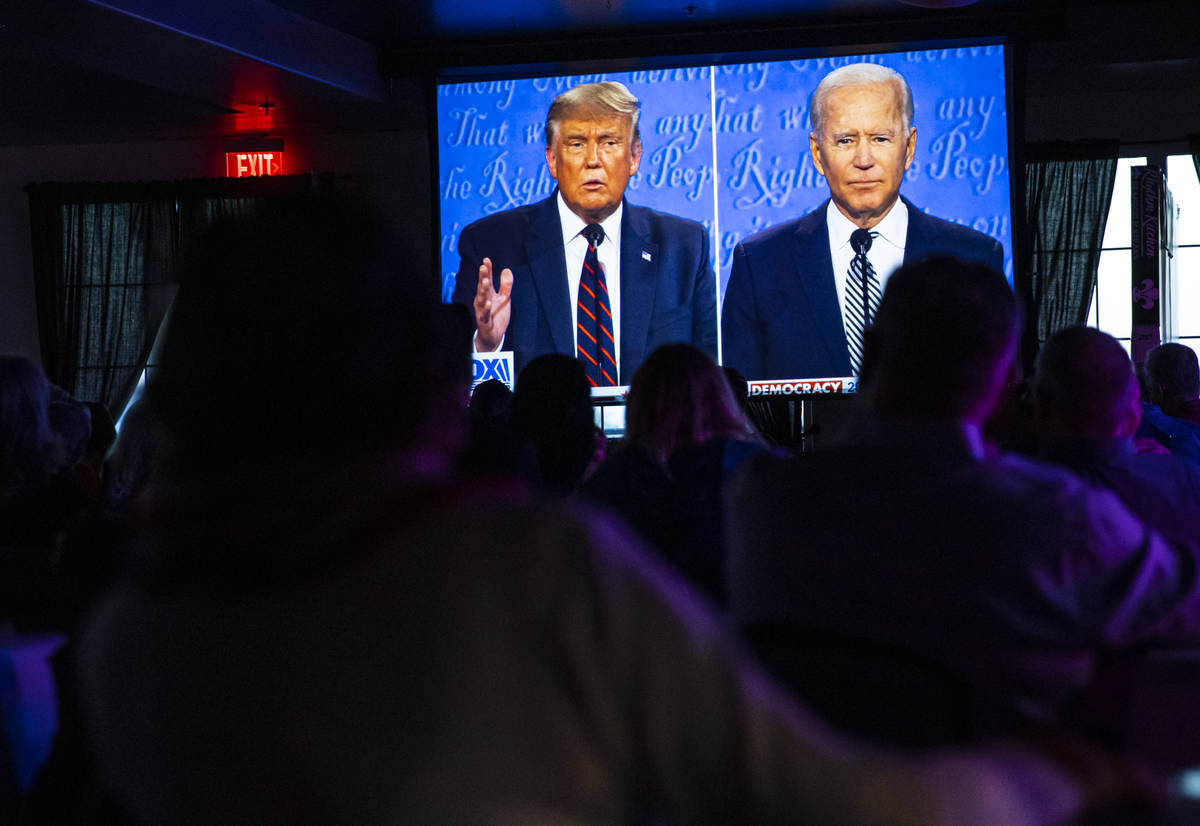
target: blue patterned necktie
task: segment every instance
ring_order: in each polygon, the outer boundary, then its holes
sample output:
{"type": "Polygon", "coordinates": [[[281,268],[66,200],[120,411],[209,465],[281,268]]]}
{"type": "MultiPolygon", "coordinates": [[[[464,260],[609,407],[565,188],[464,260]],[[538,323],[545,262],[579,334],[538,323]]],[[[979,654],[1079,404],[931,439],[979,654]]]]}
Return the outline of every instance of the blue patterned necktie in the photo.
{"type": "Polygon", "coordinates": [[[604,232],[600,224],[589,224],[582,231],[589,245],[584,258],[577,301],[577,356],[584,364],[590,384],[595,387],[616,386],[618,373],[614,354],[616,349],[614,335],[610,301],[604,274],[598,260],[597,248],[604,240],[604,232]]]}
{"type": "Polygon", "coordinates": [[[859,375],[862,363],[864,332],[873,324],[881,296],[879,281],[867,255],[876,234],[860,227],[852,233],[850,241],[855,253],[851,262],[844,295],[844,318],[852,375],[859,375]]]}

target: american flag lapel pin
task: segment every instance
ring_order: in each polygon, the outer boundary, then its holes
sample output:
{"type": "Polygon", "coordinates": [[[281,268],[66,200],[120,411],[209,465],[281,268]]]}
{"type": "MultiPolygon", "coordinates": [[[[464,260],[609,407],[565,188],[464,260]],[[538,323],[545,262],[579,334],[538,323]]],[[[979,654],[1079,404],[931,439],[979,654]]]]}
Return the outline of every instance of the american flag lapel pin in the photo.
{"type": "Polygon", "coordinates": [[[641,256],[643,260],[649,262],[652,260],[652,256],[650,252],[643,250],[641,256]]]}

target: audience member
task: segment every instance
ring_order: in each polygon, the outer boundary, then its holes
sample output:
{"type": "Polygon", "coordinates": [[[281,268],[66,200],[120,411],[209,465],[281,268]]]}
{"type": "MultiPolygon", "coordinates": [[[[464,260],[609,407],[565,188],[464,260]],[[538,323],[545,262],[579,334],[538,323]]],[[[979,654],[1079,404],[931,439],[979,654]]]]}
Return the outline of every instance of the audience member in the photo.
{"type": "MultiPolygon", "coordinates": [[[[982,428],[986,447],[989,453],[996,451],[1009,451],[1029,456],[1035,455],[1039,447],[1033,421],[1033,406],[1029,379],[1024,379],[1011,382],[982,428]]],[[[1016,369],[1014,365],[1014,380],[1016,369]]]]}
{"type": "Polygon", "coordinates": [[[725,374],[704,351],[682,342],[659,347],[646,359],[632,378],[626,412],[625,444],[603,464],[584,488],[589,495],[619,512],[713,600],[725,603],[723,521],[723,487],[730,474],[752,455],[767,449],[752,429],[737,402],[725,374]]]}
{"type": "Polygon", "coordinates": [[[512,427],[511,412],[513,393],[502,381],[490,379],[477,385],[473,390],[468,410],[469,430],[467,446],[461,457],[460,466],[464,473],[472,475],[495,475],[522,480],[530,484],[537,484],[540,479],[537,451],[532,441],[512,427]]]}
{"type": "Polygon", "coordinates": [[[1167,415],[1200,425],[1200,361],[1192,348],[1176,342],[1169,342],[1157,346],[1146,356],[1146,371],[1151,381],[1152,399],[1167,415]]]}
{"type": "Polygon", "coordinates": [[[1112,336],[1092,328],[1080,326],[1062,330],[1049,337],[1039,354],[1034,382],[1035,421],[1041,442],[1039,457],[1067,467],[1085,479],[1115,492],[1132,512],[1167,538],[1182,543],[1200,541],[1200,467],[1172,455],[1138,453],[1133,441],[1142,413],[1138,381],[1126,351],[1112,336]]]}
{"type": "Polygon", "coordinates": [[[1144,374],[1149,395],[1144,410],[1140,435],[1154,438],[1174,453],[1191,461],[1200,463],[1200,366],[1195,351],[1182,344],[1171,342],[1155,347],[1147,356],[1144,366],[1144,374]]]}
{"type": "Polygon", "coordinates": [[[668,464],[679,452],[714,442],[744,442],[753,440],[754,433],[737,403],[725,374],[704,352],[683,342],[659,347],[652,355],[653,363],[636,373],[630,388],[626,417],[626,435],[630,441],[645,446],[660,463],[668,464]]]}
{"type": "MultiPolygon", "coordinates": [[[[65,445],[55,429],[51,413],[51,386],[40,367],[22,356],[4,355],[0,357],[0,621],[13,621],[20,627],[43,629],[55,625],[53,555],[62,528],[85,506],[85,495],[73,476],[65,445]]],[[[81,452],[88,436],[85,407],[77,417],[77,409],[68,405],[57,409],[64,432],[70,431],[81,452]]]]}
{"type": "MultiPolygon", "coordinates": [[[[729,580],[732,614],[752,634],[793,633],[796,640],[839,641],[869,658],[888,650],[898,663],[929,664],[928,676],[964,701],[956,709],[969,717],[945,728],[968,737],[992,725],[1009,726],[1008,714],[1045,719],[1092,678],[1099,649],[1162,639],[1200,640],[1200,597],[1195,550],[1170,546],[1136,519],[1112,493],[1087,486],[1070,472],[1004,453],[987,459],[979,430],[1007,387],[1022,319],[1016,299],[1000,272],[951,258],[932,257],[901,269],[889,280],[874,327],[867,337],[853,443],[780,462],[756,460],[732,493],[729,580]]],[[[876,699],[899,727],[905,723],[906,708],[883,684],[853,686],[853,675],[826,674],[835,704],[876,699]]],[[[952,710],[926,707],[914,696],[911,718],[952,710]]],[[[841,705],[834,715],[852,723],[860,708],[841,705]]],[[[898,739],[921,733],[896,730],[898,739]]]]}
{"type": "Polygon", "coordinates": [[[104,776],[143,824],[627,823],[652,812],[683,823],[1055,824],[1087,804],[1121,792],[1095,764],[1066,767],[1027,749],[1004,748],[903,758],[842,739],[794,704],[747,661],[724,629],[618,526],[574,502],[540,500],[449,476],[452,434],[461,433],[463,378],[445,372],[450,361],[468,368],[466,343],[445,334],[425,276],[396,266],[413,258],[378,242],[371,222],[325,202],[275,205],[255,219],[224,227],[192,254],[165,338],[158,380],[149,389],[154,415],[168,437],[159,473],[145,496],[149,532],[137,578],[108,596],[90,623],[80,664],[104,776]],[[211,399],[240,401],[214,437],[211,399]]]}
{"type": "Polygon", "coordinates": [[[478,384],[472,391],[468,413],[471,420],[490,423],[505,424],[510,421],[510,417],[513,393],[501,380],[489,379],[478,384]]]}
{"type": "Polygon", "coordinates": [[[36,490],[49,483],[63,465],[63,448],[52,428],[49,414],[51,385],[39,367],[27,358],[14,355],[0,355],[0,499],[7,501],[30,490],[36,490]]]}
{"type": "Polygon", "coordinates": [[[62,443],[67,445],[63,473],[78,485],[84,506],[65,524],[58,535],[52,559],[51,586],[44,612],[55,629],[65,633],[66,639],[51,656],[57,716],[52,746],[23,802],[28,826],[104,823],[108,826],[123,826],[131,822],[100,786],[80,709],[77,674],[75,669],[76,643],[80,623],[104,589],[113,583],[129,531],[122,513],[107,510],[104,492],[106,455],[117,434],[108,409],[98,403],[80,403],[52,385],[49,418],[62,443]]]}
{"type": "Polygon", "coordinates": [[[43,658],[53,649],[45,632],[64,631],[66,591],[58,562],[63,534],[88,503],[73,469],[77,459],[82,459],[90,431],[88,410],[49,382],[40,367],[25,357],[0,355],[0,640],[6,648],[0,669],[0,822],[39,823],[52,821],[33,821],[28,782],[43,764],[54,732],[54,714],[70,701],[56,705],[54,687],[46,684],[43,658]],[[13,630],[37,632],[26,636],[13,630]]]}
{"type": "Polygon", "coordinates": [[[533,442],[537,453],[542,487],[547,491],[560,495],[574,492],[582,484],[594,462],[596,452],[604,448],[603,435],[598,433],[591,401],[590,386],[586,372],[578,359],[562,354],[550,353],[532,359],[518,375],[511,410],[512,427],[533,442]]]}

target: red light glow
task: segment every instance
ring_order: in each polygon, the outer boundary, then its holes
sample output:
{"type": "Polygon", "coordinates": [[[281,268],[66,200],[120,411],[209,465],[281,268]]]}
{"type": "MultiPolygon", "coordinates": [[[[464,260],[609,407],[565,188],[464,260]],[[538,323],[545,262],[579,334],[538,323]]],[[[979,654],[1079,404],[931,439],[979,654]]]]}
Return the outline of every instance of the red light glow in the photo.
{"type": "Polygon", "coordinates": [[[283,151],[256,151],[252,152],[226,152],[226,177],[251,177],[277,175],[283,174],[283,151]]]}

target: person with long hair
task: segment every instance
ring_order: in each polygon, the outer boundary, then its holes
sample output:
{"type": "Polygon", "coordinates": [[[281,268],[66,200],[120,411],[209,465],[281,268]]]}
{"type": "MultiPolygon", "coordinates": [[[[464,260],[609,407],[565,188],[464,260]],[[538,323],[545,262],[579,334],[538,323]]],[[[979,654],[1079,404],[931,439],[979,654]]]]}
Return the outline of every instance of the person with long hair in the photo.
{"type": "Polygon", "coordinates": [[[723,371],[701,350],[685,343],[661,346],[646,361],[635,375],[630,390],[626,420],[626,436],[629,441],[645,446],[662,465],[669,465],[671,457],[680,451],[701,446],[715,439],[742,442],[756,440],[753,429],[744,416],[723,371]]]}
{"type": "Polygon", "coordinates": [[[745,459],[767,448],[745,417],[722,369],[704,352],[683,342],[660,347],[649,356],[633,377],[627,404],[625,442],[584,489],[596,499],[617,510],[658,547],[693,582],[718,603],[725,602],[722,500],[724,482],[745,459]]]}

